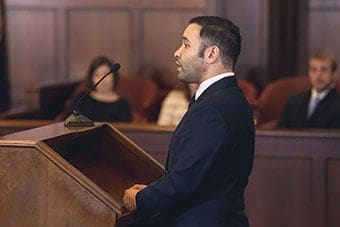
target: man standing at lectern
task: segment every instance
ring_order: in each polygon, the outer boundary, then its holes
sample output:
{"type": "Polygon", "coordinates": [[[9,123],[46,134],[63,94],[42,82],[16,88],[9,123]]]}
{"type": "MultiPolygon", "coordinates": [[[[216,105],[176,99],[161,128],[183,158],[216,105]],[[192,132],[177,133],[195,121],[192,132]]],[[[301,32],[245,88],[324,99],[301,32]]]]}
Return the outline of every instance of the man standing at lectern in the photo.
{"type": "Polygon", "coordinates": [[[188,83],[198,83],[199,87],[195,94],[187,112],[175,130],[170,143],[165,173],[160,179],[148,185],[135,185],[125,191],[123,200],[126,207],[130,210],[136,210],[137,218],[136,226],[177,226],[184,227],[197,226],[212,227],[216,226],[237,227],[245,227],[250,225],[244,212],[244,190],[252,169],[254,150],[254,128],[252,111],[238,85],[233,71],[241,48],[241,39],[239,29],[229,20],[213,16],[204,16],[191,19],[183,34],[181,46],[174,54],[176,61],[179,80],[188,83]]]}

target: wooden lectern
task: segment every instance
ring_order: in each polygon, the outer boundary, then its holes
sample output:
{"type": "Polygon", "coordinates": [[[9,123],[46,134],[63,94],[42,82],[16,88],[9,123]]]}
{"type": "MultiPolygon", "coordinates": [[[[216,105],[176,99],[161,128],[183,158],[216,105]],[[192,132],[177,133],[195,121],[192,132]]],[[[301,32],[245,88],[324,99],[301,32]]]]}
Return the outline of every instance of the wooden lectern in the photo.
{"type": "Polygon", "coordinates": [[[107,226],[126,226],[133,221],[133,213],[126,212],[122,207],[122,197],[125,189],[136,183],[148,184],[157,179],[163,174],[164,169],[157,161],[122,134],[112,126],[107,124],[98,124],[94,127],[78,129],[66,129],[62,123],[58,123],[5,136],[0,138],[0,214],[1,226],[107,226]]]}

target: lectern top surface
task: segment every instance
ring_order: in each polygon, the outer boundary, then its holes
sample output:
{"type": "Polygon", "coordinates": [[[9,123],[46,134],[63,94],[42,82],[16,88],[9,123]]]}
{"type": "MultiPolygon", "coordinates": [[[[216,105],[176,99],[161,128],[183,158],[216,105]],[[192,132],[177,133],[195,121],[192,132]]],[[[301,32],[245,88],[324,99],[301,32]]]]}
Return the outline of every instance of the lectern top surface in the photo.
{"type": "Polygon", "coordinates": [[[103,123],[95,123],[97,124],[93,127],[75,128],[68,128],[64,126],[63,122],[59,122],[61,123],[50,124],[50,125],[40,127],[11,134],[0,137],[0,140],[31,140],[29,141],[36,140],[43,140],[63,135],[70,133],[78,132],[86,130],[100,126],[103,123]]]}

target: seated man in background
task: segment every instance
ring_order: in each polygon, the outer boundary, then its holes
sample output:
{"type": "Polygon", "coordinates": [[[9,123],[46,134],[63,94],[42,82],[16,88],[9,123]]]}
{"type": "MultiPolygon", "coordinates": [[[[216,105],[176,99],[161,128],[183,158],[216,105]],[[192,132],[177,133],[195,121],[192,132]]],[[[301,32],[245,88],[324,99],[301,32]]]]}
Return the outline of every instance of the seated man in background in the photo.
{"type": "Polygon", "coordinates": [[[284,112],[278,124],[278,127],[287,128],[340,128],[340,98],[335,88],[335,75],[337,67],[337,64],[333,55],[329,53],[318,53],[310,57],[309,62],[309,72],[308,74],[311,85],[311,89],[308,90],[289,99],[284,112]]]}

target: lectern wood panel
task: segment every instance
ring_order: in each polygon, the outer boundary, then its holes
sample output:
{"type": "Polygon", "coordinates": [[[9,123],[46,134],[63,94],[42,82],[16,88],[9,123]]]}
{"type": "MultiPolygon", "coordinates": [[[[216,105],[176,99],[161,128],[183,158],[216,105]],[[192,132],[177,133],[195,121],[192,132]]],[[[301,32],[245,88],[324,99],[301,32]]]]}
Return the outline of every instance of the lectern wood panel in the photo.
{"type": "Polygon", "coordinates": [[[136,183],[148,184],[157,179],[162,175],[163,171],[161,165],[155,165],[155,160],[149,155],[137,147],[130,141],[117,131],[106,125],[90,131],[86,131],[75,135],[65,135],[51,139],[44,140],[44,142],[65,158],[69,162],[110,195],[122,206],[122,198],[125,189],[136,183]]]}
{"type": "Polygon", "coordinates": [[[54,226],[114,226],[116,215],[109,206],[103,203],[90,192],[72,178],[45,156],[41,154],[38,149],[30,147],[9,147],[0,147],[0,226],[33,226],[37,227],[54,226]]]}
{"type": "Polygon", "coordinates": [[[118,226],[126,226],[134,221],[134,213],[125,213],[126,210],[122,209],[122,197],[125,189],[136,183],[148,184],[157,179],[163,174],[164,169],[157,161],[113,127],[105,124],[98,124],[94,127],[73,129],[66,128],[59,123],[4,136],[0,140],[0,226],[118,226]]]}

